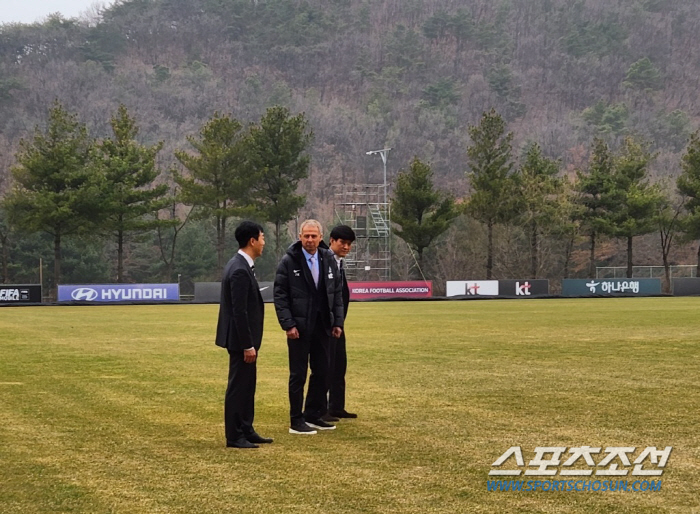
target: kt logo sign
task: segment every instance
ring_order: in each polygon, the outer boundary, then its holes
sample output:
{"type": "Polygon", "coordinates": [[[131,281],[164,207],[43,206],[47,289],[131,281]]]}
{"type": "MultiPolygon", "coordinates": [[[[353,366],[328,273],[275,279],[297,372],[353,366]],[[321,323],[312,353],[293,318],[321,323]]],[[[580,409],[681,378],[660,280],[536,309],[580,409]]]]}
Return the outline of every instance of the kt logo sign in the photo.
{"type": "Polygon", "coordinates": [[[516,282],[516,295],[519,296],[530,296],[530,290],[532,286],[528,281],[521,283],[520,282],[516,282]]]}
{"type": "Polygon", "coordinates": [[[509,297],[522,298],[530,298],[547,295],[549,294],[549,281],[545,279],[524,279],[522,280],[500,280],[499,285],[500,295],[509,297]]]}

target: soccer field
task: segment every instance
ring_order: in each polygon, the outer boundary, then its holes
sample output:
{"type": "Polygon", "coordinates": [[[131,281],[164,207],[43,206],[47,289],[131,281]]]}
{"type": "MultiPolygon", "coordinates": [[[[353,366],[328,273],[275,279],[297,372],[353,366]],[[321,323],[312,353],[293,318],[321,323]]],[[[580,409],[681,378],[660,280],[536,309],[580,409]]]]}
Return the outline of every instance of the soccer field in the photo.
{"type": "MultiPolygon", "coordinates": [[[[255,451],[224,448],[223,402],[228,362],[226,352],[213,344],[218,305],[36,307],[0,308],[0,513],[310,513],[623,512],[627,513],[700,512],[697,487],[700,482],[700,298],[613,298],[552,300],[352,303],[348,323],[348,409],[360,414],[357,420],[342,420],[335,431],[308,437],[288,435],[286,342],[270,305],[266,306],[266,330],[258,366],[256,429],[276,441],[255,451]],[[493,462],[514,445],[522,448],[526,470],[538,447],[637,447],[633,457],[649,446],[674,448],[661,477],[583,477],[587,480],[662,480],[661,491],[487,491],[487,481],[517,478],[489,477],[493,462]]],[[[516,477],[520,480],[567,480],[557,477],[516,477]]],[[[512,458],[501,468],[519,469],[512,458]]]]}

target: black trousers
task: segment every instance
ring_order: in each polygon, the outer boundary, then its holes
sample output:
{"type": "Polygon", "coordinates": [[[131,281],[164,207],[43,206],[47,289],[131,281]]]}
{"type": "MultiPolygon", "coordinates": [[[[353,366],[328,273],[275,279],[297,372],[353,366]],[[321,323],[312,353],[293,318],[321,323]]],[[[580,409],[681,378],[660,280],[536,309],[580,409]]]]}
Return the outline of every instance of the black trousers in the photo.
{"type": "Polygon", "coordinates": [[[331,353],[329,380],[328,411],[341,411],[345,410],[345,392],[346,388],[345,377],[347,369],[346,336],[344,331],[340,338],[334,340],[334,342],[331,346],[331,353]]]}
{"type": "Polygon", "coordinates": [[[253,432],[254,408],[254,399],[256,387],[256,368],[257,360],[252,363],[245,363],[242,351],[230,351],[229,356],[229,367],[228,384],[225,397],[224,413],[226,441],[234,441],[253,432]]]}
{"type": "Polygon", "coordinates": [[[292,425],[305,420],[316,420],[326,412],[326,395],[328,379],[329,351],[329,337],[319,318],[315,324],[313,331],[307,337],[287,340],[288,348],[290,374],[289,381],[290,420],[292,425]],[[304,401],[304,389],[307,373],[309,366],[311,370],[305,404],[304,401]]]}

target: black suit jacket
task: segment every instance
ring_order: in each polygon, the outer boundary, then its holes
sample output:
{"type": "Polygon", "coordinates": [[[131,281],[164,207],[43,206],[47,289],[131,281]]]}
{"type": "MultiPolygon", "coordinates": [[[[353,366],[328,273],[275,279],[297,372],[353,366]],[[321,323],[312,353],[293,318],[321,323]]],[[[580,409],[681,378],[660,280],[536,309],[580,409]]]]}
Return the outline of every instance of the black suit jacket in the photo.
{"type": "Polygon", "coordinates": [[[342,293],[344,305],[344,314],[346,318],[348,310],[350,301],[350,293],[348,283],[344,273],[342,273],[343,287],[343,293],[342,293]]]}
{"type": "Polygon", "coordinates": [[[216,337],[216,344],[229,350],[243,350],[253,347],[257,350],[261,347],[264,318],[264,305],[257,281],[252,270],[243,256],[237,253],[226,265],[222,282],[220,306],[216,337]]]}

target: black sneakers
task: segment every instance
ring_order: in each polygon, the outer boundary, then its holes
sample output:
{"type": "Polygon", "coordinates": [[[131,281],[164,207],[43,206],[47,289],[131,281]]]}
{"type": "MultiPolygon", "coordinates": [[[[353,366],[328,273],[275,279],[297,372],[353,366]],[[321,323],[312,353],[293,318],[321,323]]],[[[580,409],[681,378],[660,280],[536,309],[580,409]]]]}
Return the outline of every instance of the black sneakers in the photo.
{"type": "Polygon", "coordinates": [[[314,435],[318,432],[312,428],[306,423],[302,421],[294,424],[290,426],[289,431],[290,434],[305,435],[314,435]]]}

